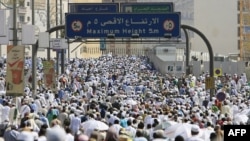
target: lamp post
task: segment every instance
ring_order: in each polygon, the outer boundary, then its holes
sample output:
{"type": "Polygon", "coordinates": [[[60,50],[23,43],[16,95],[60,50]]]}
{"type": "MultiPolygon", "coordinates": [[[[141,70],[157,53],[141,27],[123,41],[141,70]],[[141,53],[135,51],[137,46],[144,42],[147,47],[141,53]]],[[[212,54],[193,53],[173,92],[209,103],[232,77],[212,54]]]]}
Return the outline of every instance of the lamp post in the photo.
{"type": "MultiPolygon", "coordinates": [[[[47,0],[47,30],[51,29],[50,28],[50,0],[47,0]]],[[[50,43],[49,46],[47,50],[47,59],[50,60],[50,43]]]]}
{"type": "MultiPolygon", "coordinates": [[[[12,14],[13,21],[12,26],[14,26],[10,29],[13,31],[13,38],[12,42],[13,46],[14,46],[18,45],[17,30],[17,26],[16,28],[17,24],[16,26],[17,20],[17,7],[18,9],[17,4],[17,0],[13,0],[12,3],[13,7],[11,7],[7,5],[0,0],[0,4],[7,8],[8,9],[12,9],[13,13],[12,14]]],[[[19,0],[19,2],[18,0],[19,4],[24,2],[24,0],[19,0]]]]}
{"type": "MultiPolygon", "coordinates": [[[[60,50],[57,50],[56,57],[57,55],[57,75],[59,75],[59,61],[61,62],[61,73],[64,73],[64,63],[65,59],[64,61],[65,52],[64,51],[66,50],[62,49],[58,49],[60,50]],[[61,60],[59,60],[59,58],[60,56],[61,60]]],[[[62,0],[60,0],[59,4],[60,6],[60,10],[59,8],[60,12],[59,12],[60,14],[60,25],[62,25],[62,0]]],[[[56,5],[56,26],[58,26],[58,13],[57,15],[58,11],[58,0],[55,1],[56,5]]],[[[59,37],[58,35],[58,31],[56,31],[56,38],[57,38],[59,37]]],[[[64,38],[62,36],[62,32],[61,30],[60,34],[60,38],[64,38]]]]}
{"type": "Polygon", "coordinates": [[[13,30],[12,28],[13,32],[13,46],[16,46],[18,44],[17,37],[16,21],[16,12],[17,4],[16,0],[13,0],[13,30]]]}
{"type": "MultiPolygon", "coordinates": [[[[37,50],[35,45],[32,45],[32,91],[33,89],[32,94],[32,95],[34,98],[37,92],[36,89],[36,81],[37,83],[36,79],[37,81],[36,76],[37,71],[36,68],[37,64],[36,60],[37,56],[37,50]]],[[[31,4],[32,10],[32,25],[35,25],[35,15],[34,11],[35,13],[34,4],[35,0],[32,0],[32,6],[31,4]]]]}
{"type": "MultiPolygon", "coordinates": [[[[56,64],[57,68],[56,66],[56,72],[59,77],[59,54],[61,53],[58,53],[62,51],[59,49],[60,50],[56,50],[56,64]]],[[[55,5],[56,9],[55,14],[56,12],[55,16],[56,26],[58,26],[58,0],[55,0],[55,5]]],[[[56,31],[56,38],[58,38],[58,31],[56,31]]]]}
{"type": "MultiPolygon", "coordinates": [[[[70,50],[69,39],[67,39],[68,47],[68,62],[70,59],[70,50]]],[[[68,1],[68,8],[67,6],[68,11],[66,12],[69,12],[69,8],[70,10],[69,5],[69,0],[68,1]]]]}
{"type": "MultiPolygon", "coordinates": [[[[64,68],[65,64],[65,52],[64,48],[61,52],[61,73],[63,74],[65,70],[64,68]]],[[[63,22],[62,17],[62,0],[60,0],[60,25],[62,25],[62,20],[63,22]]],[[[62,29],[61,32],[61,38],[63,38],[62,35],[62,29]]]]}

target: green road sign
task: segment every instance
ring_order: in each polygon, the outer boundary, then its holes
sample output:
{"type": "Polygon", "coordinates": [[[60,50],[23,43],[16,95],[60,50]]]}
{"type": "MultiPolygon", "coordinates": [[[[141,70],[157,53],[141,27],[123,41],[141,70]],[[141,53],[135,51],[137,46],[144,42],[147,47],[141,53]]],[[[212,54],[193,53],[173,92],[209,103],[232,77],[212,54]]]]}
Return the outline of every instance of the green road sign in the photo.
{"type": "Polygon", "coordinates": [[[121,3],[121,7],[120,8],[121,12],[130,13],[163,13],[174,12],[174,7],[173,3],[169,2],[163,2],[161,3],[121,3]]]}

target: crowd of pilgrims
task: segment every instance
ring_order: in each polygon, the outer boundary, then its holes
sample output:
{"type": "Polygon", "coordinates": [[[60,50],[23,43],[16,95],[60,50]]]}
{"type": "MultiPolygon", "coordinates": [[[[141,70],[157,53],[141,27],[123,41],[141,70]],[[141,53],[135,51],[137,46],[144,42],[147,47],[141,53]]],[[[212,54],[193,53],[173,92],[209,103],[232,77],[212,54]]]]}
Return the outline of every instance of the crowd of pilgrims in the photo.
{"type": "MultiPolygon", "coordinates": [[[[0,131],[1,139],[5,141],[171,141],[223,141],[224,136],[223,125],[245,125],[250,124],[249,95],[249,88],[247,78],[245,74],[225,74],[215,78],[215,94],[211,95],[209,90],[206,89],[205,78],[210,76],[208,72],[203,72],[198,76],[182,73],[182,75],[177,77],[172,74],[163,74],[157,71],[146,56],[117,56],[108,55],[97,58],[82,59],[78,58],[68,60],[65,66],[65,73],[59,75],[56,80],[56,89],[46,88],[43,78],[44,79],[42,59],[38,58],[37,69],[37,87],[36,94],[32,94],[31,86],[29,83],[25,85],[24,95],[19,97],[10,97],[3,94],[0,100],[0,112],[1,122],[0,131]],[[219,92],[221,97],[217,97],[219,92]]],[[[3,74],[0,80],[0,91],[5,91],[5,77],[3,74]]],[[[25,70],[31,69],[31,58],[26,58],[25,70]]],[[[1,75],[6,69],[6,63],[1,62],[1,75]]]]}

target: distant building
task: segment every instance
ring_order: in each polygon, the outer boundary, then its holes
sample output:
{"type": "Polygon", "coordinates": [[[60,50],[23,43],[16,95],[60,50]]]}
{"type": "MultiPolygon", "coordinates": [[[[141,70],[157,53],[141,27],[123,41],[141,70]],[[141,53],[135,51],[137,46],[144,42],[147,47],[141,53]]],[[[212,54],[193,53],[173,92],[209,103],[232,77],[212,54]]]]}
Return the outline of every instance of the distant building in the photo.
{"type": "Polygon", "coordinates": [[[239,9],[238,20],[239,25],[238,32],[239,39],[238,41],[238,45],[240,52],[240,54],[239,55],[242,60],[246,61],[250,61],[250,0],[238,0],[238,11],[239,9]]]}
{"type": "MultiPolygon", "coordinates": [[[[34,6],[35,12],[34,10],[35,23],[36,35],[38,39],[38,33],[41,32],[45,32],[47,29],[47,21],[48,17],[47,12],[47,0],[33,0],[35,1],[34,6]]],[[[32,23],[32,0],[16,0],[17,4],[16,23],[16,28],[21,29],[22,25],[24,24],[31,25],[32,23]]],[[[56,14],[56,1],[54,0],[49,0],[50,4],[49,2],[50,10],[49,8],[50,17],[49,24],[50,22],[50,27],[52,27],[56,26],[56,15],[58,15],[58,26],[60,23],[60,11],[62,10],[63,17],[64,18],[64,13],[66,12],[67,8],[67,4],[68,0],[62,0],[62,9],[60,9],[61,8],[59,2],[61,1],[57,0],[58,4],[57,6],[58,10],[56,14]]],[[[6,11],[6,20],[10,34],[9,35],[10,39],[12,41],[12,37],[11,28],[13,28],[13,8],[12,10],[13,4],[13,0],[4,0],[0,5],[0,9],[5,9],[6,11]]],[[[32,56],[31,51],[32,53],[31,45],[25,45],[25,55],[28,56],[32,56]]],[[[38,57],[46,57],[46,53],[45,49],[39,49],[38,52],[38,57]]],[[[1,56],[6,55],[6,45],[2,45],[0,53],[1,56]]],[[[18,30],[17,37],[18,35],[18,45],[21,45],[21,30],[18,30]]],[[[51,58],[55,57],[55,52],[51,50],[51,58]]],[[[56,36],[51,35],[51,39],[52,38],[56,36]]],[[[12,42],[11,41],[8,43],[12,45],[12,42]]],[[[63,23],[65,20],[63,19],[63,23]]]]}
{"type": "MultiPolygon", "coordinates": [[[[209,39],[215,55],[221,54],[227,56],[234,55],[238,55],[241,60],[250,61],[250,11],[250,0],[236,0],[238,1],[230,0],[231,1],[225,0],[170,0],[62,0],[63,3],[62,8],[63,13],[62,20],[64,25],[65,21],[64,14],[68,11],[68,3],[113,3],[121,3],[166,2],[174,2],[174,10],[181,13],[181,23],[195,27],[203,33],[209,39]],[[224,8],[221,8],[222,4],[224,8]]],[[[99,50],[104,45],[106,49],[105,53],[113,52],[111,53],[115,55],[144,55],[147,48],[152,48],[157,45],[166,43],[134,43],[130,41],[133,39],[125,39],[119,43],[114,41],[98,43],[82,43],[78,48],[77,46],[81,43],[74,43],[70,44],[70,50],[66,50],[71,57],[98,57],[103,53],[99,50]]],[[[44,32],[47,28],[47,0],[35,0],[35,18],[36,32],[44,32]]],[[[23,3],[20,3],[17,10],[17,28],[21,27],[22,24],[31,24],[32,18],[31,4],[32,0],[24,0],[23,3]]],[[[208,52],[206,46],[199,36],[189,31],[191,51],[196,52],[203,52],[203,56],[208,52]]],[[[56,0],[49,0],[50,8],[50,28],[60,24],[60,14],[56,12],[56,0]]],[[[7,22],[10,29],[12,25],[12,18],[11,9],[5,7],[7,6],[11,7],[12,3],[12,0],[1,0],[6,5],[0,4],[0,9],[7,9],[7,22]]],[[[38,56],[45,57],[47,52],[43,49],[38,52],[38,56]]],[[[6,50],[3,44],[0,50],[0,55],[6,55],[6,50]]],[[[26,54],[27,56],[31,56],[31,47],[27,45],[26,54]]],[[[52,57],[55,57],[55,52],[51,51],[52,57]]],[[[185,41],[185,37],[182,32],[182,40],[185,41]]],[[[60,7],[57,3],[58,12],[60,11],[60,7]]],[[[54,38],[56,34],[52,34],[51,37],[54,38]]],[[[200,55],[195,57],[200,58],[200,55]]],[[[57,1],[58,4],[60,0],[57,1]]]]}
{"type": "MultiPolygon", "coordinates": [[[[233,1],[223,0],[219,1],[215,0],[206,1],[208,0],[201,0],[197,1],[193,0],[136,0],[132,1],[126,0],[103,0],[103,2],[113,2],[128,3],[135,2],[139,3],[148,2],[146,3],[153,2],[151,3],[160,2],[174,2],[174,11],[181,12],[181,23],[187,25],[192,26],[201,31],[207,38],[210,42],[215,56],[220,55],[227,56],[233,53],[239,53],[238,38],[237,32],[238,26],[237,18],[238,12],[237,8],[238,4],[237,1],[233,1]],[[212,7],[213,11],[212,9],[208,7],[212,7]],[[223,5],[223,8],[220,7],[223,5]]],[[[120,44],[116,43],[109,43],[107,46],[107,52],[111,52],[114,54],[120,54],[120,52],[130,55],[131,54],[136,54],[133,50],[145,50],[145,48],[151,48],[161,43],[150,44],[146,43],[138,44],[133,44],[133,42],[126,41],[128,42],[120,44]],[[126,50],[124,51],[120,51],[118,50],[126,50]]],[[[191,52],[203,52],[203,57],[208,51],[208,50],[203,40],[196,34],[189,32],[191,52]]],[[[182,32],[182,40],[185,41],[185,37],[182,32]]],[[[200,58],[200,55],[195,57],[200,58]]]]}

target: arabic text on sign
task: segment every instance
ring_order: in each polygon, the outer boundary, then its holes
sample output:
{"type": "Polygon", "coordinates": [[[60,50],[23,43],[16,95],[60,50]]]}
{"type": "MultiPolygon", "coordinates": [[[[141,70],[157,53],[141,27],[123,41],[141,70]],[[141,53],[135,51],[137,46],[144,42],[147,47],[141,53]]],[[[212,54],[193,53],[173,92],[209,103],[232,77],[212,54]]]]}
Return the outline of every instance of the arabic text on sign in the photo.
{"type": "Polygon", "coordinates": [[[108,11],[109,8],[108,7],[100,6],[98,7],[92,7],[86,8],[82,8],[79,10],[86,11],[94,11],[92,10],[97,11],[108,11]]]}
{"type": "Polygon", "coordinates": [[[118,9],[119,11],[118,7],[119,7],[118,3],[112,3],[108,4],[100,3],[96,3],[90,4],[86,3],[82,4],[84,3],[70,3],[69,6],[70,7],[69,12],[72,13],[94,13],[92,12],[97,13],[108,13],[119,12],[118,9]]]}
{"type": "Polygon", "coordinates": [[[43,64],[44,69],[52,68],[53,66],[53,64],[52,63],[48,61],[44,61],[43,64]]]}
{"type": "Polygon", "coordinates": [[[153,18],[149,19],[145,18],[139,20],[137,19],[129,18],[131,19],[123,18],[112,18],[114,19],[103,22],[98,22],[98,19],[94,19],[93,21],[89,20],[87,23],[87,27],[89,27],[91,25],[95,25],[97,24],[103,27],[107,26],[118,25],[123,25],[128,27],[132,25],[149,25],[147,26],[159,24],[159,18],[153,18]]]}
{"type": "Polygon", "coordinates": [[[142,7],[138,6],[140,7],[136,6],[132,6],[133,11],[131,12],[150,12],[148,11],[153,12],[171,12],[171,8],[169,7],[167,7],[163,6],[165,7],[160,7],[146,6],[140,6],[142,7]]]}
{"type": "Polygon", "coordinates": [[[55,47],[61,47],[61,39],[54,39],[52,42],[52,46],[55,47]]]}
{"type": "Polygon", "coordinates": [[[12,49],[11,51],[13,55],[11,58],[11,60],[16,60],[20,59],[20,53],[21,53],[19,49],[12,49]]]}

